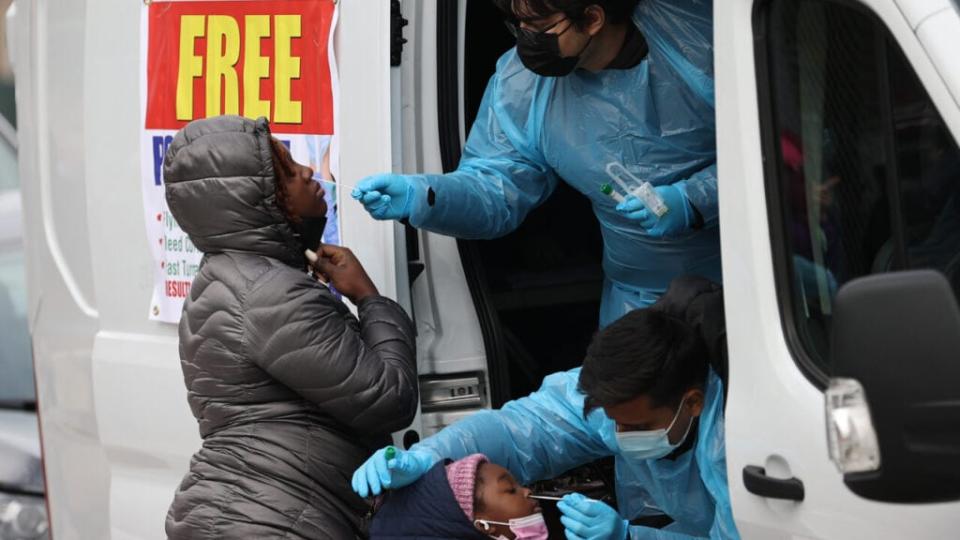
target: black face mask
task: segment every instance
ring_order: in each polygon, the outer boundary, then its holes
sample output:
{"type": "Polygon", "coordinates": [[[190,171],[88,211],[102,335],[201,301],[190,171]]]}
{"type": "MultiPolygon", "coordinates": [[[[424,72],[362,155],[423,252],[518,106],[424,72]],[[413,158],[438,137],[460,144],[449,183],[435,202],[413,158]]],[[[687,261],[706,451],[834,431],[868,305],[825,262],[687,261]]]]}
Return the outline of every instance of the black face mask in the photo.
{"type": "Polygon", "coordinates": [[[325,216],[320,218],[301,218],[301,221],[295,225],[295,230],[298,234],[302,245],[304,249],[309,249],[316,252],[320,246],[327,221],[325,216]]]}
{"type": "MultiPolygon", "coordinates": [[[[522,62],[526,68],[541,76],[558,77],[569,75],[573,71],[580,60],[580,56],[589,44],[592,37],[576,56],[568,57],[561,56],[559,45],[559,36],[566,32],[572,26],[571,22],[566,29],[559,33],[549,33],[550,28],[537,32],[521,28],[517,25],[510,25],[517,39],[517,52],[522,62]]],[[[558,24],[567,19],[562,19],[558,24]]]]}

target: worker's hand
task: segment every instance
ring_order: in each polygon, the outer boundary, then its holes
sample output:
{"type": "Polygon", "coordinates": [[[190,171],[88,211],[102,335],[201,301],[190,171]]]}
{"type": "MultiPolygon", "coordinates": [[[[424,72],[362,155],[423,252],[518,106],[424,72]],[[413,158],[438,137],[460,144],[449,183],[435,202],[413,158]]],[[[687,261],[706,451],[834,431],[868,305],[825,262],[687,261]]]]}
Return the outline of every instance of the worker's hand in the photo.
{"type": "Polygon", "coordinates": [[[320,248],[316,259],[310,259],[311,266],[331,285],[355,304],[359,304],[365,298],[379,294],[377,289],[354,254],[348,248],[323,244],[320,248]]]}
{"type": "Polygon", "coordinates": [[[361,180],[351,194],[353,198],[361,202],[373,218],[380,220],[386,220],[390,219],[399,220],[409,218],[415,189],[412,181],[407,176],[392,174],[377,174],[361,180]]]}
{"type": "Polygon", "coordinates": [[[426,452],[396,450],[393,459],[387,459],[387,449],[393,447],[387,447],[377,451],[360,467],[355,471],[352,481],[353,490],[362,497],[375,496],[380,495],[385,489],[397,489],[412,484],[429,471],[437,461],[433,455],[426,452]]]}
{"type": "Polygon", "coordinates": [[[639,198],[633,195],[629,196],[616,207],[617,211],[632,220],[638,221],[641,227],[647,230],[648,234],[655,237],[668,237],[677,235],[689,229],[693,222],[692,210],[686,197],[680,189],[674,185],[664,185],[653,188],[663,201],[668,210],[663,216],[659,217],[648,209],[639,198]]]}
{"type": "Polygon", "coordinates": [[[621,517],[614,509],[602,502],[588,498],[578,493],[572,493],[564,497],[558,504],[558,509],[562,512],[561,521],[565,528],[565,532],[567,540],[626,540],[628,531],[628,522],[621,517]]]}

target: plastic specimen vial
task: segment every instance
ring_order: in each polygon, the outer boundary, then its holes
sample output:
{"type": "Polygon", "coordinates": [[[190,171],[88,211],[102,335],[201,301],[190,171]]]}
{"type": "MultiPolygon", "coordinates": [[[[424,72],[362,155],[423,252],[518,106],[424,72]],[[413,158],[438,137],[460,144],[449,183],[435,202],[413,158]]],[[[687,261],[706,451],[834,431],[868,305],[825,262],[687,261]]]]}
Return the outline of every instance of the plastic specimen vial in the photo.
{"type": "MultiPolygon", "coordinates": [[[[611,180],[622,189],[624,193],[637,197],[644,205],[650,211],[660,218],[670,210],[663,200],[656,192],[653,185],[636,177],[619,162],[614,161],[607,164],[606,171],[611,180]]],[[[618,194],[609,183],[600,187],[602,192],[619,201],[623,198],[617,199],[618,194]]]]}

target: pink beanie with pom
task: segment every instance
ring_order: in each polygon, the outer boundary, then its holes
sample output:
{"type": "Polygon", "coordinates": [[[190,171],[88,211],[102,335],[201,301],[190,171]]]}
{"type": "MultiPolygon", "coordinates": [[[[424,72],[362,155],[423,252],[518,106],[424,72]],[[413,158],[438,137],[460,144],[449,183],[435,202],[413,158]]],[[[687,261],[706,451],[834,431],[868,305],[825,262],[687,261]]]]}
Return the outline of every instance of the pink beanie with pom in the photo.
{"type": "Polygon", "coordinates": [[[485,455],[477,453],[466,457],[446,465],[445,469],[448,481],[456,500],[463,511],[470,520],[474,520],[474,498],[477,470],[482,463],[489,462],[485,455]]]}

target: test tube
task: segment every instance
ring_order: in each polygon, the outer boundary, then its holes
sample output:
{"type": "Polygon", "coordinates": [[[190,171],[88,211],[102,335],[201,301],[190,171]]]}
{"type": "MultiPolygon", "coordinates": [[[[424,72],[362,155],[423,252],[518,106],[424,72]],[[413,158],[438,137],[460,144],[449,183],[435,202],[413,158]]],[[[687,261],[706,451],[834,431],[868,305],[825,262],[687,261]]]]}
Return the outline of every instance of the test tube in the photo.
{"type": "Polygon", "coordinates": [[[615,191],[611,185],[607,183],[600,185],[600,191],[604,194],[609,196],[619,203],[621,203],[626,199],[619,192],[615,191]]]}
{"type": "Polygon", "coordinates": [[[396,448],[393,446],[388,446],[385,451],[385,456],[387,460],[388,461],[395,458],[396,454],[396,448]]]}
{"type": "Polygon", "coordinates": [[[626,193],[631,194],[640,199],[644,206],[658,217],[661,217],[669,211],[668,207],[649,182],[639,179],[628,170],[619,162],[614,161],[607,164],[606,169],[608,176],[622,188],[626,193]]]}
{"type": "Polygon", "coordinates": [[[634,193],[652,213],[658,217],[661,217],[669,211],[669,209],[661,197],[656,192],[652,185],[648,182],[644,182],[634,193]]]}

